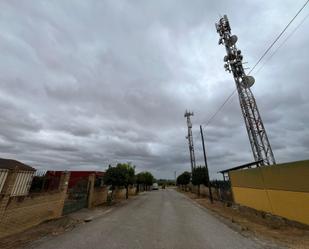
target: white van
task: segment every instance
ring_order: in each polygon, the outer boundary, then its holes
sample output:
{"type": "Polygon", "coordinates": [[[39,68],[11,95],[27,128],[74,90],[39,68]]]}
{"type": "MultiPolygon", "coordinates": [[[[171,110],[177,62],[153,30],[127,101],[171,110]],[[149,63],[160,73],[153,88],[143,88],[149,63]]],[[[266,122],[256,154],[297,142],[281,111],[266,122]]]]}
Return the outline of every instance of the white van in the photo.
{"type": "Polygon", "coordinates": [[[152,188],[152,190],[158,190],[159,188],[158,183],[153,183],[152,188]]]}

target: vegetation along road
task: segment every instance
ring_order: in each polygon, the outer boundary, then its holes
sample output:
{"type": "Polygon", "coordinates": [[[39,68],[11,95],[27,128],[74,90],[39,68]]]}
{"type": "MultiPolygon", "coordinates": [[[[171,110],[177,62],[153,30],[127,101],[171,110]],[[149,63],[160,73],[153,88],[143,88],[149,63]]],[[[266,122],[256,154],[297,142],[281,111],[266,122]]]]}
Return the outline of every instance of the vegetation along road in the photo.
{"type": "Polygon", "coordinates": [[[252,238],[245,237],[228,226],[209,212],[188,199],[183,195],[172,189],[145,192],[137,198],[130,201],[125,205],[115,208],[107,214],[90,222],[76,228],[76,229],[53,238],[48,238],[38,243],[32,244],[31,248],[42,249],[81,249],[90,248],[97,249],[101,248],[112,249],[139,249],[152,249],[156,248],[165,249],[188,249],[203,248],[214,249],[233,248],[237,249],[244,248],[268,248],[262,242],[252,238]]]}

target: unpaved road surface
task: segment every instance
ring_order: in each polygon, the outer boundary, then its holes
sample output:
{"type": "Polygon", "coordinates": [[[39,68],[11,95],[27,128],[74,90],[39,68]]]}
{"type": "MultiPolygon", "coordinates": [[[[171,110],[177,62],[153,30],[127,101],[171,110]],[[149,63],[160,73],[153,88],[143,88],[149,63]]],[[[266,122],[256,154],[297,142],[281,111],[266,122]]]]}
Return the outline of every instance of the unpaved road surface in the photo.
{"type": "Polygon", "coordinates": [[[171,189],[143,193],[137,198],[129,202],[125,205],[115,208],[110,212],[103,216],[83,225],[79,226],[73,230],[58,236],[46,238],[31,245],[27,248],[44,249],[133,249],[197,249],[201,248],[214,249],[236,249],[275,248],[253,238],[243,236],[239,233],[228,226],[219,219],[215,217],[208,211],[193,202],[183,195],[171,189]]]}

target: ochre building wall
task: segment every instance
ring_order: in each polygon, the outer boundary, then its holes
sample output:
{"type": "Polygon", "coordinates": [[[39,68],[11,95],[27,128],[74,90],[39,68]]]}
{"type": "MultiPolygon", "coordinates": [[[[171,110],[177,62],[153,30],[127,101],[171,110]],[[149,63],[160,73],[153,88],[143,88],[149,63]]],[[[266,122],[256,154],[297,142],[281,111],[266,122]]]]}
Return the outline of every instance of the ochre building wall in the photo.
{"type": "Polygon", "coordinates": [[[245,170],[231,171],[229,174],[231,182],[234,201],[239,204],[244,205],[259,210],[267,212],[309,225],[309,160],[274,165],[245,170]]]}

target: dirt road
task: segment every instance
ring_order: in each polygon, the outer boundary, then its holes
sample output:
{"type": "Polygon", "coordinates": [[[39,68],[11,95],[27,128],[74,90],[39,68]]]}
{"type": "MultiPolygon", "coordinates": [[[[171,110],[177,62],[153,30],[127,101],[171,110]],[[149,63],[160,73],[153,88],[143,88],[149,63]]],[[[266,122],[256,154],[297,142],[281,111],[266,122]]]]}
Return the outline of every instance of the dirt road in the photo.
{"type": "Polygon", "coordinates": [[[215,217],[205,209],[199,206],[181,194],[171,189],[148,192],[143,194],[137,198],[129,202],[125,205],[114,209],[109,213],[90,222],[80,226],[69,232],[53,238],[47,238],[31,245],[30,248],[41,249],[83,249],[87,248],[92,249],[123,249],[195,249],[203,248],[212,249],[219,249],[232,248],[238,249],[276,248],[280,248],[265,244],[265,243],[253,238],[245,237],[215,217]]]}

